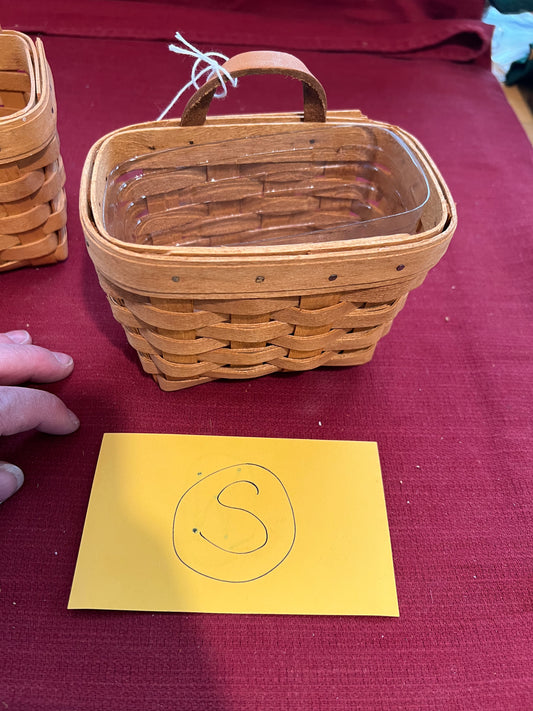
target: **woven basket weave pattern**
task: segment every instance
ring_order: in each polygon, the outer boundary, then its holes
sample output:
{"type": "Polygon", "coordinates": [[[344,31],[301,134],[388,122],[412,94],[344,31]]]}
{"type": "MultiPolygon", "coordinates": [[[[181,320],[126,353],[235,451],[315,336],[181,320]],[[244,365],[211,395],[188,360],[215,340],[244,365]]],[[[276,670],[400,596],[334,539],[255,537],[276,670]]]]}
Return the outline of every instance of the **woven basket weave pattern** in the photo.
{"type": "Polygon", "coordinates": [[[114,317],[123,326],[129,343],[138,353],[143,369],[154,376],[163,390],[176,390],[220,378],[233,379],[253,378],[277,372],[310,370],[320,366],[340,366],[361,365],[372,358],[377,341],[389,332],[393,319],[406,302],[406,286],[313,296],[283,297],[271,299],[205,300],[169,300],[143,298],[118,288],[100,276],[100,283],[107,294],[114,317]]]}
{"type": "Polygon", "coordinates": [[[30,39],[20,33],[4,31],[0,33],[0,97],[3,103],[0,120],[0,272],[26,266],[39,266],[64,260],[67,256],[65,178],[56,126],[56,109],[52,79],[41,43],[33,44],[30,39]]]}

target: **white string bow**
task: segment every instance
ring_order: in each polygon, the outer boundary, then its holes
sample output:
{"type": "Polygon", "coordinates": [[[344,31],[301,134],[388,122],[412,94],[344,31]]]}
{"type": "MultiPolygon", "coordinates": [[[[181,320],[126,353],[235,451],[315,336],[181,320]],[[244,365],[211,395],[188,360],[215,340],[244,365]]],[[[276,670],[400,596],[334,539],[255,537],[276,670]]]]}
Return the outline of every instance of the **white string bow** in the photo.
{"type": "Polygon", "coordinates": [[[176,103],[185,91],[192,87],[199,89],[198,80],[207,73],[209,72],[206,82],[215,75],[220,83],[220,87],[214,95],[217,98],[224,98],[227,94],[227,87],[224,77],[228,80],[234,88],[237,86],[237,80],[215,60],[218,59],[227,61],[228,57],[218,52],[211,52],[203,53],[186,40],[183,37],[178,31],[174,37],[186,47],[169,44],[169,50],[175,53],[195,57],[196,59],[191,72],[191,80],[180,89],[169,104],[156,120],[158,121],[163,119],[176,103]],[[199,69],[202,62],[208,64],[204,68],[199,69]]]}

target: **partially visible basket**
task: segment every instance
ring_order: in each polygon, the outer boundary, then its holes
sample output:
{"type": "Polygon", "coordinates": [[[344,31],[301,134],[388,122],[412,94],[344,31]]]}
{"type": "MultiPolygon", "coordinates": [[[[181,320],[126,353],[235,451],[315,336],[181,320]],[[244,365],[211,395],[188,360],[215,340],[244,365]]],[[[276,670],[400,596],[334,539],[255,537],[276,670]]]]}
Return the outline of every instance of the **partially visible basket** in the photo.
{"type": "Polygon", "coordinates": [[[0,30],[0,272],[26,266],[37,266],[54,263],[67,258],[65,177],[57,133],[56,106],[52,76],[46,59],[42,42],[38,39],[34,44],[30,38],[16,31],[0,30]]]}
{"type": "MultiPolygon", "coordinates": [[[[450,193],[427,153],[412,136],[393,126],[369,120],[356,111],[326,112],[322,86],[296,58],[278,53],[248,53],[229,60],[225,67],[234,77],[250,73],[279,72],[304,82],[304,113],[218,117],[203,122],[216,82],[207,82],[190,101],[180,121],[141,124],[116,131],[94,145],[86,159],[80,193],[80,213],[88,249],[116,319],[122,324],[129,342],[136,349],[145,371],[152,374],[163,390],[175,390],[220,378],[252,378],[279,371],[302,371],[322,366],[358,365],[371,360],[378,339],[386,334],[411,289],[417,287],[445,252],[456,226],[456,213],[450,193]],[[297,233],[294,243],[281,237],[276,214],[274,243],[261,244],[261,226],[249,228],[250,205],[259,205],[257,196],[235,192],[243,175],[248,179],[252,160],[255,180],[258,162],[277,163],[267,152],[283,150],[283,170],[294,161],[293,198],[299,198],[305,143],[324,147],[318,172],[336,165],[334,176],[339,175],[339,155],[353,154],[356,162],[368,163],[369,156],[336,141],[346,127],[370,135],[376,127],[394,135],[406,146],[423,173],[428,195],[419,204],[415,223],[404,231],[364,236],[352,232],[349,218],[335,226],[336,214],[350,209],[352,193],[313,193],[310,198],[318,216],[306,234],[297,233]],[[165,170],[195,147],[201,146],[197,168],[165,170]],[[208,183],[237,178],[225,199],[213,199],[208,183]],[[233,153],[231,147],[251,143],[264,145],[267,156],[233,153]],[[232,228],[215,235],[211,228],[226,217],[232,228]],[[182,239],[196,230],[197,246],[181,246],[182,239]],[[177,192],[173,172],[185,179],[185,193],[177,192]],[[115,206],[119,218],[112,235],[109,230],[115,206]],[[203,175],[202,185],[186,182],[203,175]],[[320,219],[326,218],[326,231],[320,231],[320,219]],[[108,191],[117,198],[110,208],[108,191]],[[195,204],[181,204],[195,195],[195,204]],[[209,194],[205,204],[198,196],[209,194]],[[204,240],[206,224],[210,236],[204,240]]],[[[309,178],[309,165],[305,165],[305,186],[309,178]]]]}

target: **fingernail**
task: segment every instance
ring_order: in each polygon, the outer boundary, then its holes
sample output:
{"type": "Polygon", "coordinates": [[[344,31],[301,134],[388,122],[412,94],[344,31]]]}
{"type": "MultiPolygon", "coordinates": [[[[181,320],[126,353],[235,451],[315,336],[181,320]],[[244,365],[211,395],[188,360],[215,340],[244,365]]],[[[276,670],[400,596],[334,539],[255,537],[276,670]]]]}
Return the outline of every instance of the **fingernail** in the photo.
{"type": "Polygon", "coordinates": [[[75,429],[79,429],[80,423],[79,418],[70,410],[68,410],[68,413],[71,420],[75,429]]]}
{"type": "Polygon", "coordinates": [[[53,354],[58,362],[63,366],[68,367],[66,366],[70,366],[73,364],[73,360],[71,356],[64,353],[58,352],[53,352],[53,354]]]}
{"type": "Polygon", "coordinates": [[[6,333],[5,334],[11,341],[17,344],[25,344],[31,342],[31,336],[27,331],[23,330],[14,330],[6,333]]]}
{"type": "Polygon", "coordinates": [[[1,503],[14,494],[22,485],[24,481],[24,476],[22,470],[18,467],[12,464],[4,462],[0,462],[0,503],[1,503]]]}

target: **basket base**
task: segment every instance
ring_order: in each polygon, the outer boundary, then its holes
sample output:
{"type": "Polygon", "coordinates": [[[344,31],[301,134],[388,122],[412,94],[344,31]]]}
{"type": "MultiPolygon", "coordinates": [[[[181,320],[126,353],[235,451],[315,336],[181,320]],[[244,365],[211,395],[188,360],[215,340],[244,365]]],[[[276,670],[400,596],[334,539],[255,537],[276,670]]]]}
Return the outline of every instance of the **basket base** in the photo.
{"type": "MultiPolygon", "coordinates": [[[[230,374],[231,370],[228,368],[222,368],[223,373],[219,375],[217,370],[215,377],[209,377],[205,376],[187,379],[172,379],[158,373],[151,373],[151,367],[146,362],[145,358],[141,357],[140,358],[144,371],[152,374],[155,381],[163,391],[170,392],[184,389],[216,380],[248,379],[262,377],[263,375],[275,373],[294,373],[299,371],[290,368],[280,369],[274,367],[262,372],[254,372],[244,369],[235,369],[234,373],[230,374]]],[[[370,361],[374,355],[375,345],[361,350],[361,351],[342,362],[338,359],[325,360],[321,365],[336,366],[349,366],[362,365],[370,361]]],[[[302,368],[301,370],[307,370],[310,368],[302,368]]],[[[321,366],[312,366],[315,368],[321,366]]]]}
{"type": "Polygon", "coordinates": [[[101,285],[106,292],[115,319],[123,326],[128,342],[137,352],[144,371],[152,376],[162,390],[173,391],[220,379],[250,379],[280,372],[299,372],[323,366],[350,366],[363,364],[371,360],[378,340],[388,333],[395,316],[405,304],[407,293],[398,295],[398,286],[310,296],[246,299],[238,300],[174,299],[148,298],[127,292],[111,284],[100,275],[101,285]]]}

